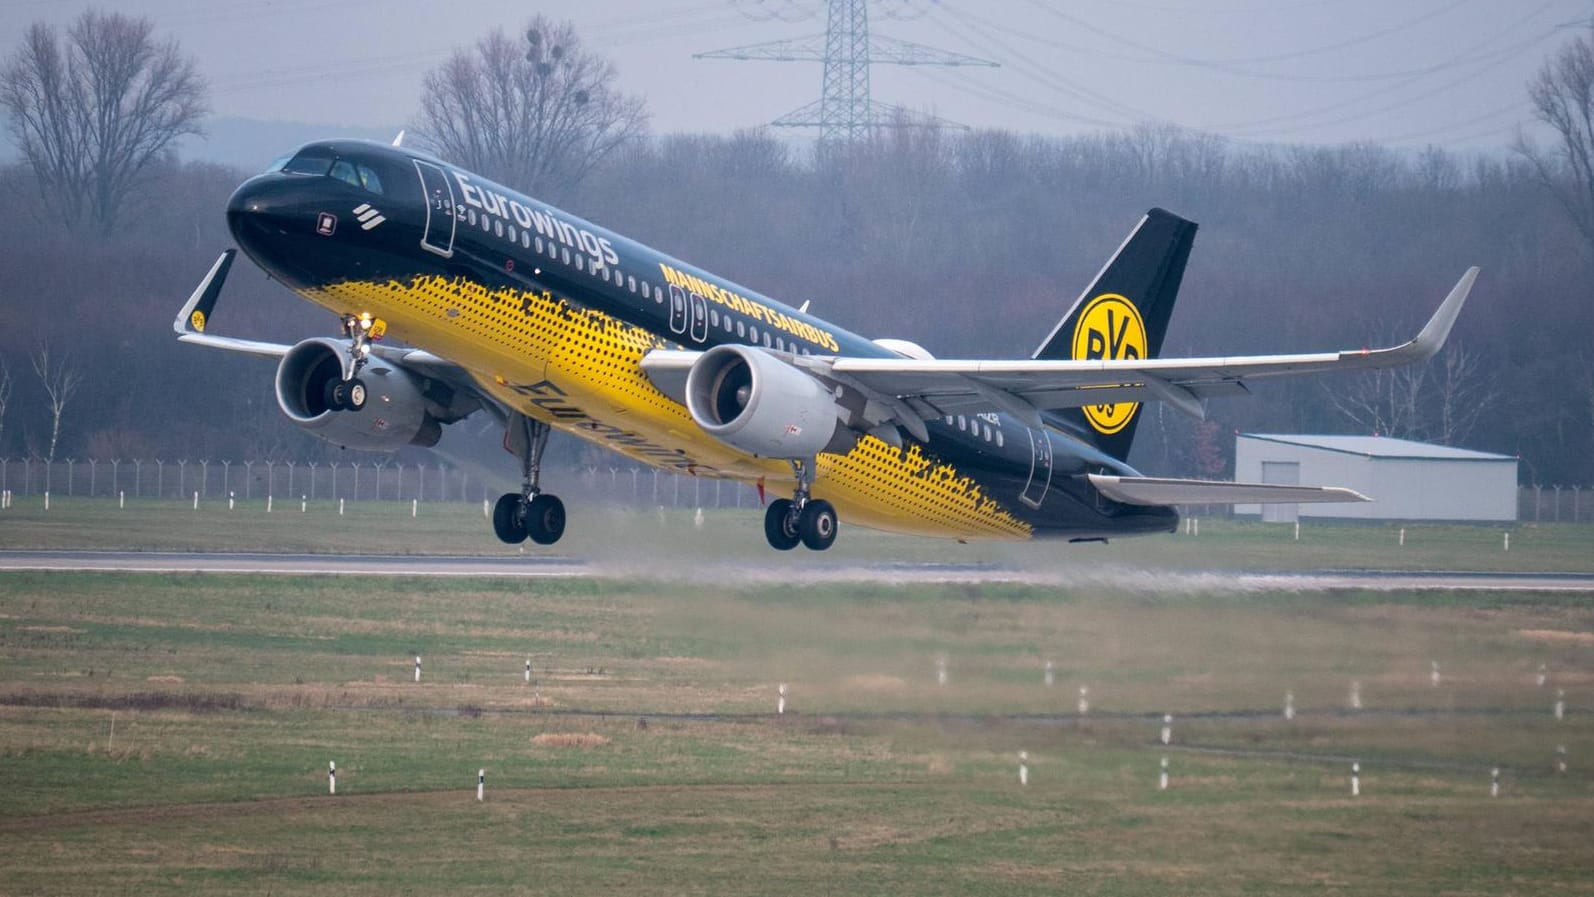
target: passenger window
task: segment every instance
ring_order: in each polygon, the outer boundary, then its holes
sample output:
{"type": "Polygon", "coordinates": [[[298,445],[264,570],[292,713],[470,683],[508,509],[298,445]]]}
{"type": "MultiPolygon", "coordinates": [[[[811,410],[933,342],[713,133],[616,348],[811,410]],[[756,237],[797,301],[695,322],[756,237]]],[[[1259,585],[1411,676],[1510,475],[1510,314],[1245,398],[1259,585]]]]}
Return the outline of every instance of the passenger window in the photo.
{"type": "Polygon", "coordinates": [[[535,237],[534,242],[535,251],[539,254],[543,253],[544,249],[544,245],[541,237],[535,237]]]}
{"type": "Polygon", "coordinates": [[[739,338],[746,338],[746,328],[744,322],[740,321],[737,321],[736,326],[736,331],[739,338]]]}
{"type": "Polygon", "coordinates": [[[635,294],[638,290],[637,279],[633,276],[628,276],[627,279],[629,291],[635,294]]]}
{"type": "Polygon", "coordinates": [[[574,265],[577,270],[580,271],[584,270],[584,263],[582,255],[577,255],[574,260],[574,265]]]}
{"type": "Polygon", "coordinates": [[[571,264],[571,257],[568,249],[561,249],[560,253],[563,263],[567,265],[571,264]]]}
{"type": "Polygon", "coordinates": [[[992,431],[988,424],[982,427],[984,440],[990,442],[993,437],[992,431]]]}
{"type": "Polygon", "coordinates": [[[995,439],[997,447],[1003,447],[1005,442],[1002,430],[998,429],[995,433],[995,439]]]}
{"type": "Polygon", "coordinates": [[[520,240],[523,247],[529,249],[531,246],[531,238],[529,232],[523,230],[520,235],[520,240]]]}
{"type": "Polygon", "coordinates": [[[357,171],[361,186],[365,189],[371,192],[379,195],[383,193],[381,181],[376,172],[364,165],[358,165],[357,171]]]}
{"type": "Polygon", "coordinates": [[[960,431],[966,431],[967,427],[967,421],[964,415],[958,415],[957,420],[957,424],[960,431]]]}
{"type": "Polygon", "coordinates": [[[338,160],[331,166],[330,173],[332,177],[356,187],[363,187],[353,164],[345,160],[338,160]]]}
{"type": "Polygon", "coordinates": [[[477,216],[474,209],[467,210],[468,218],[468,224],[472,226],[476,225],[477,221],[477,216]]]}
{"type": "Polygon", "coordinates": [[[496,219],[493,223],[493,229],[496,235],[501,238],[504,236],[504,228],[502,222],[496,219]]]}
{"type": "Polygon", "coordinates": [[[710,311],[709,320],[710,326],[719,326],[719,315],[716,309],[711,308],[710,311]]]}

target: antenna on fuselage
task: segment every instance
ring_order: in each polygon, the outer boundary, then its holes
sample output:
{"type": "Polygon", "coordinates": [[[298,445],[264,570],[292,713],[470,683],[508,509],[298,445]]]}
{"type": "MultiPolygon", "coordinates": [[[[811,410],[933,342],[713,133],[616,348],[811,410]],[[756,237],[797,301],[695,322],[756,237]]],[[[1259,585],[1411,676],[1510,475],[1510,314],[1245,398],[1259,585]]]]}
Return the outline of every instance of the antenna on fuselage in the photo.
{"type": "Polygon", "coordinates": [[[392,142],[392,146],[399,147],[402,145],[402,141],[405,135],[405,130],[401,129],[392,142]]]}

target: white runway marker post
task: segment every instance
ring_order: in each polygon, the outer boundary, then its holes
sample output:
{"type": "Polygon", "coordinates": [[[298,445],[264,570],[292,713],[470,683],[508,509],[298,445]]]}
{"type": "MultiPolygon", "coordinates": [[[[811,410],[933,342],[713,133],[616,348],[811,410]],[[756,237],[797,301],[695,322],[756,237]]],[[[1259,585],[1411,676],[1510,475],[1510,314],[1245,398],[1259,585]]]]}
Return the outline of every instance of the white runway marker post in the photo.
{"type": "Polygon", "coordinates": [[[119,509],[125,509],[125,490],[121,490],[123,491],[119,491],[119,509]]]}
{"type": "Polygon", "coordinates": [[[267,506],[266,511],[268,514],[273,512],[273,496],[268,495],[267,506]]]}
{"type": "Polygon", "coordinates": [[[416,655],[414,658],[414,680],[417,684],[421,681],[422,661],[420,656],[416,655]]]}
{"type": "Polygon", "coordinates": [[[778,685],[777,710],[777,715],[783,715],[786,707],[787,687],[786,683],[781,683],[778,685]]]}
{"type": "Polygon", "coordinates": [[[1293,721],[1296,715],[1293,692],[1287,692],[1285,698],[1283,714],[1286,721],[1293,721]]]}
{"type": "Polygon", "coordinates": [[[1361,695],[1361,683],[1357,680],[1353,680],[1350,685],[1349,702],[1349,706],[1354,710],[1361,710],[1363,706],[1361,695]]]}
{"type": "Polygon", "coordinates": [[[1557,689],[1557,696],[1553,708],[1554,718],[1559,721],[1564,720],[1565,712],[1564,689],[1557,689]]]}
{"type": "Polygon", "coordinates": [[[1055,678],[1054,671],[1054,663],[1050,660],[1046,660],[1044,668],[1044,673],[1043,678],[1045,686],[1050,687],[1054,685],[1055,678]]]}
{"type": "Polygon", "coordinates": [[[524,682],[529,685],[531,681],[532,664],[530,658],[525,660],[524,669],[524,682]]]}
{"type": "Polygon", "coordinates": [[[307,513],[307,496],[302,494],[301,499],[301,513],[307,513]]]}
{"type": "Polygon", "coordinates": [[[1499,773],[1500,771],[1498,767],[1491,768],[1491,781],[1490,794],[1491,798],[1497,798],[1499,795],[1499,773]]]}
{"type": "Polygon", "coordinates": [[[228,508],[230,512],[235,509],[235,492],[229,491],[228,496],[228,508]]]}
{"type": "Polygon", "coordinates": [[[339,500],[338,510],[339,516],[344,516],[345,510],[345,499],[341,498],[339,500]]]}
{"type": "Polygon", "coordinates": [[[480,801],[484,801],[484,792],[485,770],[479,768],[478,776],[476,800],[480,801]]]}
{"type": "Polygon", "coordinates": [[[1436,688],[1440,686],[1441,682],[1441,676],[1439,664],[1436,659],[1431,662],[1431,672],[1430,674],[1431,686],[1436,688]]]}
{"type": "Polygon", "coordinates": [[[1165,756],[1161,758],[1159,778],[1159,790],[1167,790],[1169,783],[1169,767],[1168,758],[1165,756]]]}
{"type": "Polygon", "coordinates": [[[1546,684],[1547,678],[1547,664],[1541,663],[1538,668],[1536,679],[1537,686],[1542,688],[1546,684]]]}
{"type": "Polygon", "coordinates": [[[1505,552],[1509,552],[1510,546],[1510,532],[1503,533],[1503,549],[1505,552]]]}
{"type": "Polygon", "coordinates": [[[192,507],[193,510],[197,511],[199,507],[199,491],[193,492],[192,507]]]}
{"type": "Polygon", "coordinates": [[[1557,745],[1557,760],[1556,767],[1557,773],[1564,775],[1567,771],[1567,750],[1565,745],[1557,745]]]}
{"type": "Polygon", "coordinates": [[[1160,734],[1160,740],[1162,745],[1166,745],[1170,744],[1171,738],[1171,730],[1172,714],[1165,714],[1163,718],[1163,723],[1160,734]]]}
{"type": "Polygon", "coordinates": [[[936,664],[937,672],[937,684],[944,687],[948,682],[947,660],[944,655],[937,658],[936,664]]]}
{"type": "Polygon", "coordinates": [[[1398,546],[1403,547],[1404,545],[1406,531],[1404,527],[1399,529],[1398,546]]]}
{"type": "Polygon", "coordinates": [[[491,515],[490,510],[489,501],[484,498],[482,504],[483,514],[484,518],[490,518],[491,515]]]}
{"type": "Polygon", "coordinates": [[[1351,785],[1351,796],[1355,797],[1359,797],[1360,791],[1360,765],[1358,760],[1352,764],[1351,785]]]}
{"type": "Polygon", "coordinates": [[[418,516],[418,499],[412,499],[412,505],[411,514],[413,520],[418,516]]]}
{"type": "Polygon", "coordinates": [[[48,512],[50,508],[50,492],[46,490],[43,494],[43,509],[48,512]]]}
{"type": "Polygon", "coordinates": [[[1088,687],[1084,686],[1080,686],[1079,690],[1078,709],[1078,713],[1082,716],[1088,714],[1089,710],[1088,687]]]}
{"type": "Polygon", "coordinates": [[[1027,751],[1020,751],[1018,755],[1019,761],[1019,781],[1021,786],[1027,786],[1028,780],[1028,767],[1027,763],[1028,759],[1027,751]]]}
{"type": "Polygon", "coordinates": [[[694,528],[700,531],[703,527],[704,521],[704,515],[702,507],[698,507],[695,512],[694,517],[694,528]]]}
{"type": "Polygon", "coordinates": [[[336,768],[335,761],[329,761],[329,794],[336,795],[336,768]]]}

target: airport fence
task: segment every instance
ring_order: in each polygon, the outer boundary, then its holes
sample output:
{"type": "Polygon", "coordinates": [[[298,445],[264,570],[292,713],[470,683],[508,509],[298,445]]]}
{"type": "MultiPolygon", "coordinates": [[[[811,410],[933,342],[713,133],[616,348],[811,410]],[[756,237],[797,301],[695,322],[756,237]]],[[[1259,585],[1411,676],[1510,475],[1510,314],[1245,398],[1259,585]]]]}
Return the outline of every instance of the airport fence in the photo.
{"type": "MultiPolygon", "coordinates": [[[[364,501],[489,502],[518,485],[515,480],[442,463],[310,462],[286,460],[236,461],[141,459],[66,459],[52,462],[29,458],[0,458],[0,492],[9,491],[14,496],[41,496],[192,500],[196,493],[201,501],[287,499],[364,501]]],[[[760,504],[756,489],[748,484],[635,467],[544,468],[542,483],[547,490],[566,497],[644,507],[755,507],[760,504]]]]}
{"type": "MultiPolygon", "coordinates": [[[[473,502],[493,499],[516,486],[510,479],[443,463],[190,460],[65,459],[53,462],[30,458],[0,458],[0,490],[19,496],[115,497],[191,500],[197,491],[201,501],[231,498],[242,500],[286,499],[368,501],[473,502]]],[[[637,467],[587,467],[545,469],[542,482],[549,491],[565,496],[639,507],[756,507],[761,504],[756,488],[747,484],[637,467]]],[[[1531,485],[1518,487],[1518,520],[1523,523],[1594,522],[1594,486],[1531,485]]],[[[1213,506],[1181,509],[1190,516],[1224,517],[1230,509],[1213,506]]]]}

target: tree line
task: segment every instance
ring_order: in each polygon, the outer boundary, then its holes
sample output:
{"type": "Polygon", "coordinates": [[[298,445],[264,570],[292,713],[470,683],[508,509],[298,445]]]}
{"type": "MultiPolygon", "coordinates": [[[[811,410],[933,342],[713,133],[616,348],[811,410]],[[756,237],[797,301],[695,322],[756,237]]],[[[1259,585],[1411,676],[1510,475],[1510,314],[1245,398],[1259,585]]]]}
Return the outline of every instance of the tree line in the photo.
{"type": "MultiPolygon", "coordinates": [[[[573,32],[537,19],[517,51],[502,33],[492,54],[463,52],[433,74],[417,125],[424,134],[447,135],[446,120],[525,124],[518,143],[443,148],[450,158],[750,287],[866,335],[910,338],[942,356],[1028,356],[1147,207],[1162,206],[1202,224],[1164,349],[1167,354],[1216,355],[1351,348],[1408,339],[1468,265],[1484,271],[1445,353],[1421,368],[1263,384],[1250,399],[1212,401],[1204,422],[1149,404],[1132,461],[1149,473],[1223,476],[1235,432],[1383,433],[1521,456],[1525,483],[1594,483],[1594,309],[1589,301],[1594,245],[1575,211],[1581,199],[1573,149],[1524,145],[1503,154],[1399,153],[1377,145],[1257,147],[1159,125],[1066,138],[998,131],[881,130],[870,142],[812,148],[759,129],[733,134],[645,134],[638,101],[611,91],[612,73],[588,58],[573,32]],[[567,147],[538,169],[512,170],[527,144],[557,135],[567,147]],[[531,69],[495,97],[469,62],[531,69]],[[533,110],[562,99],[560,128],[538,129],[533,110]],[[473,107],[478,101],[497,105],[496,119],[473,107]]],[[[293,428],[276,411],[269,364],[178,345],[170,318],[227,239],[222,210],[228,193],[249,174],[156,152],[129,182],[112,227],[87,226],[56,208],[52,175],[27,159],[0,171],[0,235],[11,271],[0,297],[0,456],[346,458],[293,428]],[[57,402],[35,364],[42,352],[75,383],[65,403],[57,402]]],[[[332,320],[244,265],[236,268],[215,321],[222,332],[288,341],[333,330],[332,320]]],[[[566,443],[565,458],[595,464],[599,450],[566,443]]]]}

